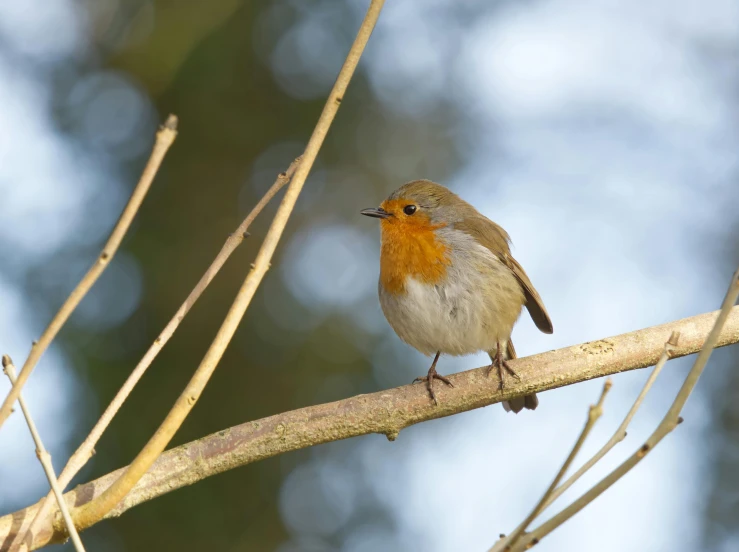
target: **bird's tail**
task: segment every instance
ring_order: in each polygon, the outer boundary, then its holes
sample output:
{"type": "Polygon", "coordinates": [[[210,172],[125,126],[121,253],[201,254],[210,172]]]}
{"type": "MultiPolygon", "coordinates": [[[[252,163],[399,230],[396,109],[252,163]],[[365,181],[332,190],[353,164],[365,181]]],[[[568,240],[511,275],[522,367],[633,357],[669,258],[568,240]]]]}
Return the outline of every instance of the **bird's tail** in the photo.
{"type": "MultiPolygon", "coordinates": [[[[535,410],[539,403],[536,393],[522,397],[517,397],[501,403],[506,412],[511,412],[518,413],[525,408],[531,410],[535,410]]],[[[505,360],[509,360],[517,358],[516,352],[511,340],[509,338],[504,355],[505,360]]]]}

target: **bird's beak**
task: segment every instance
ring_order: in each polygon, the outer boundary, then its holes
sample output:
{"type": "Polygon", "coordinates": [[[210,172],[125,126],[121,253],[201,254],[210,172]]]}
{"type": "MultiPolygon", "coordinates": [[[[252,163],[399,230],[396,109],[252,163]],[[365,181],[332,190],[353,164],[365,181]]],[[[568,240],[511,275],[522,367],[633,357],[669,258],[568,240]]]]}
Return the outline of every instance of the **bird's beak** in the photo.
{"type": "Polygon", "coordinates": [[[359,212],[363,215],[375,218],[386,219],[394,215],[388,212],[383,209],[378,207],[379,208],[370,208],[364,209],[359,212]]]}

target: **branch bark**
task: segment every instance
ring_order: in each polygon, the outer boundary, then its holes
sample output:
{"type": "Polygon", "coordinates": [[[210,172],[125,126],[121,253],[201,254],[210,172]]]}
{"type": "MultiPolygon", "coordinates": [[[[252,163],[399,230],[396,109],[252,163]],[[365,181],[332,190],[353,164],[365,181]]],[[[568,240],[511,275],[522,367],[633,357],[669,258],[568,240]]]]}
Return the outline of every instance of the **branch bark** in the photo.
{"type": "MultiPolygon", "coordinates": [[[[140,481],[105,517],[114,517],[139,504],[221,472],[291,451],[319,444],[371,433],[383,434],[393,441],[402,429],[418,423],[459,413],[510,399],[625,371],[655,365],[663,351],[665,335],[680,331],[680,344],[671,353],[671,359],[699,352],[718,315],[717,311],[629,333],[510,361],[511,365],[521,376],[521,381],[512,382],[500,392],[497,383],[486,376],[486,367],[451,375],[455,388],[440,388],[438,407],[431,402],[423,387],[410,385],[280,414],[230,428],[176,448],[162,454],[140,481]]],[[[39,508],[38,504],[0,518],[0,552],[8,550],[19,533],[25,530],[39,508]]],[[[124,472],[125,468],[80,486],[64,495],[67,501],[81,507],[103,493],[124,472]]],[[[739,342],[739,307],[733,307],[715,345],[719,347],[739,342]]],[[[44,525],[33,537],[32,550],[63,539],[64,533],[59,523],[44,525]]]]}

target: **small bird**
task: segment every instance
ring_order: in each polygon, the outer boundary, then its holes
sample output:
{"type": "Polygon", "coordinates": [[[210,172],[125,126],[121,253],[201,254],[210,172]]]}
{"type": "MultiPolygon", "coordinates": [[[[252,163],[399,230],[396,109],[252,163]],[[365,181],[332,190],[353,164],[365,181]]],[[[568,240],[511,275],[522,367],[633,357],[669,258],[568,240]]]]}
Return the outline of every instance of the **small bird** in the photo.
{"type": "MultiPolygon", "coordinates": [[[[539,330],[551,335],[553,326],[542,300],[521,266],[510,254],[509,237],[504,229],[478,212],[474,207],[443,186],[428,180],[417,180],[406,183],[395,191],[377,208],[363,209],[360,214],[381,219],[381,243],[379,297],[382,310],[391,327],[402,340],[424,354],[435,356],[427,375],[414,381],[425,381],[431,399],[438,404],[434,388],[434,378],[454,387],[449,380],[435,371],[440,354],[459,356],[482,351],[488,352],[492,362],[487,374],[497,367],[500,389],[503,389],[503,369],[520,380],[505,360],[517,358],[510,336],[524,304],[539,330]]],[[[538,398],[533,394],[502,403],[505,410],[517,413],[524,408],[534,410],[538,405],[538,398]]]]}

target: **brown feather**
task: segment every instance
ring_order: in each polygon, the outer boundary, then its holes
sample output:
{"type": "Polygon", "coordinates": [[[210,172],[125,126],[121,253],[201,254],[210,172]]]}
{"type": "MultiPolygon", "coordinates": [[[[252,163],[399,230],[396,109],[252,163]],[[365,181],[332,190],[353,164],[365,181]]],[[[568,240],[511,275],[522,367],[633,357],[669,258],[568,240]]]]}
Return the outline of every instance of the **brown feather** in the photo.
{"type": "Polygon", "coordinates": [[[549,334],[553,333],[553,325],[540,296],[521,266],[510,254],[509,237],[505,230],[495,223],[477,212],[471,205],[465,203],[466,208],[462,221],[454,223],[455,228],[468,234],[498,257],[505,265],[509,267],[520,283],[526,297],[526,307],[532,319],[540,331],[549,334]]]}
{"type": "Polygon", "coordinates": [[[553,333],[553,325],[543,303],[542,299],[536,290],[520,264],[510,255],[506,255],[503,260],[511,269],[523,288],[526,299],[526,306],[532,319],[540,331],[547,334],[553,333]]]}
{"type": "MultiPolygon", "coordinates": [[[[536,393],[522,397],[517,397],[501,403],[506,412],[511,412],[518,413],[525,408],[531,410],[535,410],[539,403],[536,393]]],[[[516,359],[517,355],[512,342],[509,338],[506,348],[506,360],[516,359]]],[[[493,359],[492,354],[490,359],[493,359]]]]}

